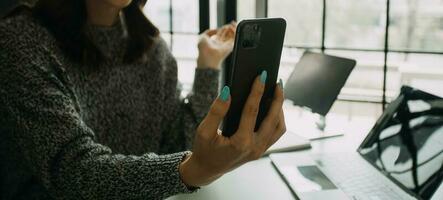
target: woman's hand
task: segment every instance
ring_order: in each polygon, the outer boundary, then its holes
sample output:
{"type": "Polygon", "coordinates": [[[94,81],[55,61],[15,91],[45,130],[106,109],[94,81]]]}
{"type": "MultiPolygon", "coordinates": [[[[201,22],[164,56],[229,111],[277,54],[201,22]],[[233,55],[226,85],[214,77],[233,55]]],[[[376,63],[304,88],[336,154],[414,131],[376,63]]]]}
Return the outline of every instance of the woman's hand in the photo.
{"type": "Polygon", "coordinates": [[[259,159],[267,149],[279,139],[286,130],[282,107],[284,99],[281,83],[276,87],[274,100],[266,118],[262,123],[258,131],[254,132],[260,101],[264,91],[263,75],[256,79],[244,108],[238,130],[234,135],[229,138],[222,136],[218,128],[227,112],[230,104],[229,88],[225,87],[220,96],[213,104],[208,114],[198,128],[193,147],[193,153],[182,162],[179,168],[182,180],[187,186],[197,187],[209,184],[224,174],[232,170],[249,161],[259,159]]]}
{"type": "Polygon", "coordinates": [[[200,40],[198,46],[199,51],[199,55],[197,60],[197,64],[198,68],[204,68],[219,69],[224,59],[232,52],[234,44],[236,29],[236,24],[234,21],[233,23],[226,25],[219,29],[208,30],[201,34],[200,40]]]}

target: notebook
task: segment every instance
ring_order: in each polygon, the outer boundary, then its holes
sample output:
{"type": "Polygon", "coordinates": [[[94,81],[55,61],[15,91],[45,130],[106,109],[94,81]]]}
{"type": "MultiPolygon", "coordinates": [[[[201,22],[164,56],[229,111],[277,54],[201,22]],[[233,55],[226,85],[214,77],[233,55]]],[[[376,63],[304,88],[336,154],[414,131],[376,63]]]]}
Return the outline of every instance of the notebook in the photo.
{"type": "Polygon", "coordinates": [[[300,150],[312,148],[309,140],[289,131],[287,131],[279,140],[266,151],[264,155],[268,155],[272,153],[285,152],[300,150]]]}

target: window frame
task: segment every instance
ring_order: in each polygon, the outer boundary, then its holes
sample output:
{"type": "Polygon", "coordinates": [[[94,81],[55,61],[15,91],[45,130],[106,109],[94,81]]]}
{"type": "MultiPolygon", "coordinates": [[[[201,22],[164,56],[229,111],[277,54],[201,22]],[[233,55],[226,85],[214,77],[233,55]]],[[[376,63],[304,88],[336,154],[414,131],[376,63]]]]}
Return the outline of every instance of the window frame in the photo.
{"type": "MultiPolygon", "coordinates": [[[[202,33],[206,30],[210,28],[210,4],[209,0],[200,0],[198,1],[199,5],[199,32],[198,34],[202,33]]],[[[175,0],[169,0],[169,9],[168,7],[169,13],[169,31],[161,32],[163,33],[167,33],[171,36],[170,39],[169,43],[170,49],[172,49],[174,40],[173,39],[173,35],[175,34],[188,35],[196,35],[196,33],[192,32],[190,32],[174,31],[174,16],[173,1],[175,0]]]]}
{"type": "MultiPolygon", "coordinates": [[[[404,50],[397,50],[389,48],[390,35],[389,35],[391,7],[391,0],[386,0],[386,16],[385,20],[384,49],[353,48],[346,48],[330,47],[326,47],[325,43],[327,35],[326,36],[327,6],[327,0],[322,0],[322,11],[321,46],[306,46],[284,45],[285,48],[293,49],[294,48],[298,49],[313,50],[319,50],[322,52],[329,50],[354,51],[367,52],[374,52],[383,53],[384,57],[383,66],[383,80],[382,97],[382,101],[370,101],[360,100],[338,99],[343,101],[358,102],[381,103],[384,110],[389,102],[387,98],[387,88],[388,60],[389,53],[419,54],[424,54],[443,55],[443,52],[433,51],[426,51],[404,50]]],[[[269,5],[268,0],[256,0],[256,17],[268,17],[268,7],[269,5]]]]}
{"type": "MultiPolygon", "coordinates": [[[[388,66],[388,57],[390,53],[417,54],[439,55],[443,55],[443,52],[433,51],[400,50],[391,49],[389,45],[390,37],[389,32],[391,15],[391,0],[386,0],[386,16],[385,20],[384,49],[356,48],[327,47],[325,43],[327,35],[326,33],[327,19],[327,0],[322,0],[321,46],[308,46],[284,45],[284,47],[289,49],[320,50],[322,53],[328,50],[349,51],[372,52],[383,53],[384,57],[383,62],[383,70],[382,97],[381,101],[375,100],[338,99],[342,101],[374,103],[381,104],[384,111],[388,102],[387,92],[388,66]]],[[[217,27],[237,19],[237,0],[217,0],[217,27]]],[[[211,15],[210,0],[199,0],[199,34],[210,28],[211,15]]],[[[174,15],[173,6],[173,0],[169,0],[169,32],[162,32],[170,34],[170,47],[172,50],[174,39],[174,34],[191,35],[196,35],[196,33],[190,32],[180,32],[174,31],[174,24],[173,19],[174,15]]],[[[255,12],[257,18],[264,18],[268,17],[268,8],[269,4],[268,0],[255,0],[256,4],[255,12]]],[[[225,73],[230,71],[230,65],[224,65],[222,80],[229,79],[229,73],[225,73]]],[[[225,63],[231,63],[231,59],[229,56],[225,63]]]]}

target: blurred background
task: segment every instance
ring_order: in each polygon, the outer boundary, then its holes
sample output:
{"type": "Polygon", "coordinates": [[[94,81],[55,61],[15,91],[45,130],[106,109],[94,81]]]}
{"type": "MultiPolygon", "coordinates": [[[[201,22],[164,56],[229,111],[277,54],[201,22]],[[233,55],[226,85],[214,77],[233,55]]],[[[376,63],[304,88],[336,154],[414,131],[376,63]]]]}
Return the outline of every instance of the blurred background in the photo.
{"type": "Polygon", "coordinates": [[[282,17],[286,19],[288,24],[282,61],[279,75],[284,80],[288,78],[299,58],[305,50],[308,50],[357,59],[358,64],[330,113],[344,114],[350,117],[358,115],[370,117],[378,117],[386,104],[390,102],[399,92],[400,86],[406,84],[443,96],[443,0],[281,0],[149,0],[144,10],[149,17],[160,29],[163,37],[168,43],[178,61],[179,69],[179,79],[183,85],[183,96],[191,90],[196,63],[198,34],[208,28],[214,28],[233,20],[239,21],[247,18],[282,17]]]}

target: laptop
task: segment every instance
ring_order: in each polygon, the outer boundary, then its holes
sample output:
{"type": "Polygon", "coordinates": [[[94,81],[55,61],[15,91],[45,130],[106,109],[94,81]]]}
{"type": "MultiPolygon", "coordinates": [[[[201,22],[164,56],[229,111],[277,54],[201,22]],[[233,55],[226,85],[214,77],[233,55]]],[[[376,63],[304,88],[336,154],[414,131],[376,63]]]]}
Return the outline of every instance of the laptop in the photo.
{"type": "Polygon", "coordinates": [[[295,105],[309,108],[313,113],[317,113],[324,116],[328,113],[356,64],[355,60],[306,51],[300,59],[286,83],[285,88],[285,97],[290,100],[292,100],[295,105]]]}
{"type": "Polygon", "coordinates": [[[274,166],[278,171],[296,197],[303,200],[318,199],[332,199],[385,200],[408,199],[439,200],[443,199],[443,103],[439,97],[407,87],[403,87],[400,96],[390,104],[374,126],[366,138],[355,153],[329,153],[308,155],[304,153],[297,153],[271,154],[270,157],[274,166]],[[440,110],[436,109],[429,109],[440,106],[440,110]],[[419,96],[427,98],[416,98],[419,96]]]}

